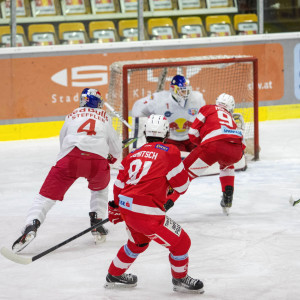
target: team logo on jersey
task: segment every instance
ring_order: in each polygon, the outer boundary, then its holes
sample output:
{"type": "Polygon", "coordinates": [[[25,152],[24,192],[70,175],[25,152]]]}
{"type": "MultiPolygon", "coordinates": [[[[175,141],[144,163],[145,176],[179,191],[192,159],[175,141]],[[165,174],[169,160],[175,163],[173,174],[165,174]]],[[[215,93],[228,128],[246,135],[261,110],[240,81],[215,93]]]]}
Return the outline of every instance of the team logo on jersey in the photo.
{"type": "Polygon", "coordinates": [[[179,118],[169,124],[170,130],[176,131],[179,132],[184,132],[188,131],[192,123],[189,121],[183,118],[179,118]]]}
{"type": "Polygon", "coordinates": [[[169,111],[166,111],[164,114],[164,116],[167,118],[172,116],[170,115],[174,114],[169,111]]]}
{"type": "Polygon", "coordinates": [[[195,108],[192,108],[188,109],[188,114],[193,116],[197,114],[198,112],[199,111],[195,108]]]}
{"type": "Polygon", "coordinates": [[[159,144],[158,143],[155,147],[155,148],[160,149],[167,152],[169,149],[169,147],[159,144]]]}
{"type": "Polygon", "coordinates": [[[119,206],[123,208],[128,210],[132,210],[132,208],[133,198],[128,197],[121,195],[119,195],[119,206]]]}

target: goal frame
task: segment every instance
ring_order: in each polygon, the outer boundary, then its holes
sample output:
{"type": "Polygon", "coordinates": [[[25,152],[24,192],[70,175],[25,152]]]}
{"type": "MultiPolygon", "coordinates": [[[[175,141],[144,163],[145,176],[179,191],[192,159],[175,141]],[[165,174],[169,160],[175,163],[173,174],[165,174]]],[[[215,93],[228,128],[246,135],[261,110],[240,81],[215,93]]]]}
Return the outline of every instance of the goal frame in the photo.
{"type": "MultiPolygon", "coordinates": [[[[123,103],[122,108],[122,114],[124,119],[128,121],[129,117],[129,113],[128,106],[129,100],[127,80],[128,76],[128,70],[135,69],[144,69],[156,67],[159,68],[165,68],[171,65],[174,67],[186,66],[201,65],[207,65],[227,63],[236,63],[251,62],[253,66],[253,106],[254,134],[254,155],[253,160],[259,160],[259,125],[258,112],[259,108],[258,97],[258,60],[256,57],[252,57],[248,56],[248,57],[219,58],[214,59],[200,60],[174,61],[159,62],[143,63],[130,63],[122,65],[122,84],[123,88],[122,93],[122,98],[123,103]]],[[[122,123],[122,128],[123,140],[129,138],[129,134],[128,127],[122,123]]],[[[122,154],[127,155],[129,151],[127,147],[122,154]]]]}

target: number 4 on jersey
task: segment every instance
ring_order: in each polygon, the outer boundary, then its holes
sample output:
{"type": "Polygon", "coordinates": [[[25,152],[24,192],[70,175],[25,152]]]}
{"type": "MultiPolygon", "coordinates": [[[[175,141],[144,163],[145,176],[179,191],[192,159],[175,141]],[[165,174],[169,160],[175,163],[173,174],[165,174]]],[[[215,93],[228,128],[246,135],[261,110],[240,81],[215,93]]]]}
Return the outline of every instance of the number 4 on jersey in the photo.
{"type": "Polygon", "coordinates": [[[82,132],[86,132],[88,136],[89,135],[96,135],[95,127],[96,121],[93,119],[89,119],[86,121],[79,127],[77,131],[78,133],[82,132]]]}

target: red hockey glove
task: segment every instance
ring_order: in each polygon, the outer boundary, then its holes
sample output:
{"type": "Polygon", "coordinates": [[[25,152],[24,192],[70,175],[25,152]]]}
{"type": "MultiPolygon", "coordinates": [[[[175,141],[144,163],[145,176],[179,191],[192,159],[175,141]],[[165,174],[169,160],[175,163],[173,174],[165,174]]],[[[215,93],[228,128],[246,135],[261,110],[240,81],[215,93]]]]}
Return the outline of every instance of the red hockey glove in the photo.
{"type": "Polygon", "coordinates": [[[109,201],[108,206],[108,217],[110,222],[114,224],[116,224],[123,221],[122,217],[120,213],[119,208],[115,203],[114,201],[109,201]]]}
{"type": "Polygon", "coordinates": [[[109,153],[107,159],[109,164],[113,164],[118,160],[110,154],[109,153]]]}

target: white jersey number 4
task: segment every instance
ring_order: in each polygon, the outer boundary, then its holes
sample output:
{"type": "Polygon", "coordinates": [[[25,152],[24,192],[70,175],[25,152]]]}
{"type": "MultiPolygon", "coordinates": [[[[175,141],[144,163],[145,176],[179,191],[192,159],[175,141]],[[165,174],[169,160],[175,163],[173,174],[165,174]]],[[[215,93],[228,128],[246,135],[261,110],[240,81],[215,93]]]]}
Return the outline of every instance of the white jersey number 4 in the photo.
{"type": "Polygon", "coordinates": [[[97,122],[93,119],[89,119],[86,121],[78,128],[77,133],[86,132],[88,136],[89,135],[96,135],[95,127],[96,123],[97,122]]]}

